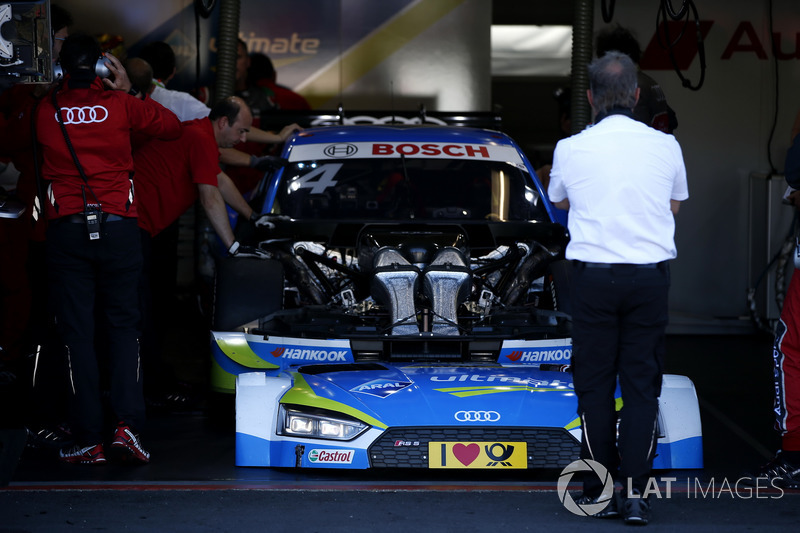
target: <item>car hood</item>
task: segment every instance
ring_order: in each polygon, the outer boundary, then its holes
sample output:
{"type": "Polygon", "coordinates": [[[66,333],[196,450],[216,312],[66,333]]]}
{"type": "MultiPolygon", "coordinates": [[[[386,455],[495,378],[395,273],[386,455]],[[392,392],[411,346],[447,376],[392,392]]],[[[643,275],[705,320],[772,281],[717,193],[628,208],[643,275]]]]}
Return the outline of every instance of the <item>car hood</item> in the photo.
{"type": "Polygon", "coordinates": [[[440,426],[470,424],[505,426],[530,426],[566,427],[576,424],[577,402],[573,388],[571,374],[520,367],[482,366],[455,364],[415,364],[399,365],[366,363],[349,365],[315,365],[303,367],[289,373],[293,379],[293,385],[280,402],[315,407],[345,413],[378,427],[419,426],[440,426]]]}

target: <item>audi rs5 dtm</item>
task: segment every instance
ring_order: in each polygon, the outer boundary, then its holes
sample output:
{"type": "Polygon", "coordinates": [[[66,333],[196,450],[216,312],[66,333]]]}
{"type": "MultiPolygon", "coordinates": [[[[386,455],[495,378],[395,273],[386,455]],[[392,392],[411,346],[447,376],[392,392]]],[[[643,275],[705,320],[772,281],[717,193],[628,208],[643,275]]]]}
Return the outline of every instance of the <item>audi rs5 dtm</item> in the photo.
{"type": "MultiPolygon", "coordinates": [[[[507,135],[488,129],[434,125],[346,125],[305,129],[287,142],[282,155],[287,163],[266,175],[253,201],[260,212],[272,215],[270,227],[255,236],[259,257],[221,259],[217,267],[212,338],[214,390],[236,393],[236,464],[242,466],[324,468],[524,469],[564,467],[578,457],[581,430],[570,368],[569,270],[563,256],[568,237],[562,215],[552,205],[525,155],[507,135]]],[[[695,389],[687,377],[666,375],[660,400],[656,468],[701,468],[702,440],[695,389]]]]}

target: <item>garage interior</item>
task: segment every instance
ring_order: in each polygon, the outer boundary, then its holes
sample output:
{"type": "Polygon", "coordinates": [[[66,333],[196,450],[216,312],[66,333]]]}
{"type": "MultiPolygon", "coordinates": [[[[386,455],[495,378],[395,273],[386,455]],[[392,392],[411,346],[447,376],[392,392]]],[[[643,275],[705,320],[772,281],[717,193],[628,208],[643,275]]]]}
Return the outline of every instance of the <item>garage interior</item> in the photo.
{"type": "MultiPolygon", "coordinates": [[[[678,219],[678,259],[675,265],[667,371],[690,376],[699,390],[705,437],[706,465],[704,472],[686,472],[681,478],[737,478],[742,471],[764,462],[775,450],[779,440],[772,427],[772,337],[767,331],[777,318],[776,295],[782,289],[776,271],[767,267],[783,244],[792,216],[780,202],[785,189],[781,172],[791,123],[800,105],[793,91],[800,82],[800,45],[791,53],[800,18],[794,0],[698,3],[702,19],[715,21],[708,39],[709,78],[703,91],[685,91],[672,70],[657,71],[682,121],[676,135],[685,149],[691,197],[678,219]],[[774,62],[768,48],[764,59],[754,37],[765,43],[775,21],[789,58],[774,62]],[[753,312],[767,322],[761,329],[752,320],[753,312]],[[754,300],[747,300],[747,289],[754,289],[754,300]]],[[[144,523],[144,508],[191,508],[192,490],[207,490],[238,491],[245,488],[338,498],[327,518],[336,525],[315,523],[316,530],[343,531],[358,530],[351,517],[365,507],[358,491],[408,498],[409,513],[377,505],[364,518],[372,525],[389,517],[394,525],[424,528],[420,518],[440,514],[438,490],[444,485],[457,492],[458,500],[446,509],[455,513],[489,504],[479,495],[494,491],[509,498],[494,504],[488,516],[471,513],[451,521],[463,529],[496,527],[500,516],[508,517],[502,524],[523,529],[531,525],[528,504],[542,519],[537,525],[580,527],[582,523],[566,521],[553,493],[557,473],[496,479],[477,479],[358,475],[350,477],[234,468],[230,419],[213,418],[209,413],[232,415],[227,400],[206,393],[208,334],[193,295],[192,238],[181,251],[186,258],[181,309],[165,349],[192,398],[192,407],[182,411],[154,413],[147,441],[158,460],[143,468],[94,470],[55,465],[45,453],[27,453],[17,467],[10,489],[0,499],[11,507],[22,491],[30,493],[29,522],[59,516],[77,520],[71,509],[82,509],[89,490],[101,501],[110,490],[107,507],[113,508],[121,497],[136,502],[124,508],[144,523]],[[51,495],[58,490],[76,490],[73,501],[62,501],[51,495]]],[[[503,115],[504,129],[515,139],[537,167],[549,163],[553,147],[561,137],[557,94],[572,83],[569,74],[506,75],[491,75],[491,107],[503,115]]],[[[492,0],[492,26],[572,26],[576,2],[492,0]]],[[[710,530],[720,527],[749,527],[744,518],[732,523],[738,509],[664,502],[657,515],[660,523],[686,528],[687,515],[710,530]]],[[[790,531],[799,517],[795,499],[747,509],[751,528],[772,524],[790,531]]],[[[656,1],[647,2],[617,1],[617,22],[636,25],[643,42],[655,26],[656,1]]],[[[236,491],[221,510],[212,503],[194,512],[208,521],[194,530],[230,528],[226,518],[246,506],[236,491]]],[[[287,517],[276,518],[277,497],[269,496],[248,505],[245,510],[281,531],[298,526],[287,517]]],[[[600,1],[595,0],[595,28],[601,27],[600,1]]],[[[126,526],[113,515],[100,525],[126,526]]],[[[89,524],[101,511],[90,508],[85,511],[89,524]]],[[[93,2],[76,0],[72,3],[81,10],[93,2]]],[[[688,73],[697,78],[696,62],[688,73]]],[[[13,526],[26,523],[15,516],[13,526]]],[[[163,524],[171,523],[166,511],[163,524]]]]}

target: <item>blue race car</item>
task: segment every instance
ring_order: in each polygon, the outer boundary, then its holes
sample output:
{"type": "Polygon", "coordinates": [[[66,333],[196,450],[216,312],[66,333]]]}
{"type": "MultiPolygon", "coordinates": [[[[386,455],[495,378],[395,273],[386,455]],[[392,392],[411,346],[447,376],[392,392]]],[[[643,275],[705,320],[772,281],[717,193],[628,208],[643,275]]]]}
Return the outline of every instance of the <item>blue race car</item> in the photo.
{"type": "MultiPolygon", "coordinates": [[[[285,164],[267,176],[253,201],[272,218],[255,238],[257,256],[220,260],[215,287],[212,384],[216,391],[236,393],[236,465],[242,466],[325,468],[529,469],[562,468],[579,457],[581,429],[569,365],[571,352],[568,269],[563,256],[568,237],[563,221],[520,148],[505,134],[485,129],[436,125],[347,125],[305,129],[284,146],[285,164]]],[[[702,468],[702,437],[695,386],[684,376],[666,375],[660,402],[657,468],[702,468]]]]}

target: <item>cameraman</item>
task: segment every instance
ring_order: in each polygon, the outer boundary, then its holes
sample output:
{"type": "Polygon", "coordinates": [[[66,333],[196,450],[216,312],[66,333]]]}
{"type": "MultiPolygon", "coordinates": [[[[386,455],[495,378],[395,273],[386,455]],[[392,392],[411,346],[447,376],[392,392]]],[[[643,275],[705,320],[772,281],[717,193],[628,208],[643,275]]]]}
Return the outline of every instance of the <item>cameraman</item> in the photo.
{"type": "Polygon", "coordinates": [[[91,36],[76,34],[66,38],[61,51],[61,62],[66,78],[41,101],[36,117],[37,138],[43,153],[42,173],[46,186],[48,226],[47,233],[47,261],[50,274],[50,286],[59,332],[67,350],[69,366],[71,420],[76,446],[60,452],[60,459],[67,463],[98,464],[106,462],[103,444],[103,416],[95,335],[98,330],[107,333],[112,408],[117,425],[110,448],[122,458],[141,463],[149,463],[149,454],[142,447],[137,434],[144,421],[144,406],[138,345],[140,332],[137,288],[142,260],[132,175],[133,171],[130,137],[132,131],[160,138],[176,138],[180,133],[180,123],[173,113],[159,106],[150,105],[124,92],[131,84],[117,59],[108,56],[105,62],[114,77],[101,80],[95,72],[95,65],[102,53],[98,44],[91,36]],[[101,308],[95,313],[95,301],[101,308]]]}

